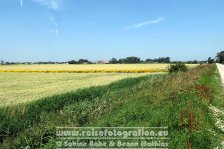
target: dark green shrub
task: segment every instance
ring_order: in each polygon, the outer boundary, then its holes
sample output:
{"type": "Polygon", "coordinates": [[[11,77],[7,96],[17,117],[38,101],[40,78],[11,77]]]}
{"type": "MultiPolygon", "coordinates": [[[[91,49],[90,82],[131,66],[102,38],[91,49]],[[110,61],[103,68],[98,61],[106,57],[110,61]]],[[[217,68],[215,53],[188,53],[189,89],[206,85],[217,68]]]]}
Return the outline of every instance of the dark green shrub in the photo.
{"type": "Polygon", "coordinates": [[[189,69],[188,68],[184,63],[178,63],[170,65],[168,69],[169,73],[175,73],[180,71],[185,72],[189,69]]]}

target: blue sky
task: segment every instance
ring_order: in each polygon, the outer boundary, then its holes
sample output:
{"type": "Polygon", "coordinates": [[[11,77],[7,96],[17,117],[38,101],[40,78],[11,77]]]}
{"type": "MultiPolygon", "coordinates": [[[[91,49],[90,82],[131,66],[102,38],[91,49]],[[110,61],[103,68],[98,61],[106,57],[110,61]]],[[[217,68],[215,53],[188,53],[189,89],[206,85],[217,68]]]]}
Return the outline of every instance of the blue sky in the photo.
{"type": "Polygon", "coordinates": [[[169,56],[174,60],[191,60],[196,59],[201,60],[205,60],[210,56],[215,56],[217,52],[224,48],[224,0],[124,0],[0,0],[0,59],[7,61],[65,61],[73,59],[86,58],[92,60],[107,60],[113,57],[118,58],[129,56],[137,56],[143,59],[169,56]]]}

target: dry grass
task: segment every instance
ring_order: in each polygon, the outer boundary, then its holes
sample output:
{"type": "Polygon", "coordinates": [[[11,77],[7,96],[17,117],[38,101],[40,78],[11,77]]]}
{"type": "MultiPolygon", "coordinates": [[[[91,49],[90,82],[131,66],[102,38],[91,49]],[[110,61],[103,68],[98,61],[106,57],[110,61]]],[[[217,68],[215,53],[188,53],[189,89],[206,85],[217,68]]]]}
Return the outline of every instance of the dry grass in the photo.
{"type": "Polygon", "coordinates": [[[130,74],[126,74],[120,73],[121,74],[107,73],[100,74],[96,73],[92,74],[88,73],[89,74],[81,73],[83,74],[71,73],[15,73],[0,73],[0,106],[5,105],[10,105],[20,103],[22,103],[33,100],[43,97],[49,96],[75,90],[82,88],[93,86],[103,85],[108,84],[114,81],[129,77],[136,77],[141,76],[146,74],[138,74],[134,73],[130,74]]]}

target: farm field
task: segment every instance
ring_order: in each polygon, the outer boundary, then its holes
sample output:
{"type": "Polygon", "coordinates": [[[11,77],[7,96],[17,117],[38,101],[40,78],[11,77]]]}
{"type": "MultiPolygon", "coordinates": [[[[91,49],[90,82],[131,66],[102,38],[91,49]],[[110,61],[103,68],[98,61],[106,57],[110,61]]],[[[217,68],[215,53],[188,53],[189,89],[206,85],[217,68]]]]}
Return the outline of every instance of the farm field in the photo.
{"type": "MultiPolygon", "coordinates": [[[[173,75],[166,75],[166,74],[146,75],[141,77],[128,78],[111,83],[108,85],[100,86],[74,91],[68,93],[51,96],[39,100],[34,100],[33,102],[28,102],[17,106],[2,107],[0,108],[0,117],[2,121],[0,121],[0,148],[42,148],[42,149],[57,148],[55,143],[57,139],[55,135],[55,127],[136,127],[141,126],[144,127],[160,127],[160,126],[167,126],[169,128],[169,148],[185,149],[190,144],[191,148],[214,148],[223,141],[224,136],[214,124],[213,114],[208,107],[211,105],[218,107],[223,110],[224,101],[223,98],[222,88],[221,88],[220,77],[215,65],[203,65],[193,68],[186,72],[181,72],[173,75]]],[[[80,75],[81,78],[85,80],[88,79],[88,75],[97,81],[107,82],[106,79],[103,80],[101,75],[109,76],[111,79],[113,75],[117,76],[118,74],[73,74],[76,75],[75,78],[78,78],[77,75],[80,75]],[[83,75],[86,75],[86,78],[82,78],[83,75]]],[[[18,73],[26,75],[43,75],[43,76],[39,76],[41,79],[44,75],[61,75],[57,73],[57,74],[54,73],[18,73]]],[[[131,74],[119,74],[126,77],[131,74]]],[[[1,73],[9,75],[10,73],[1,73]]],[[[32,86],[29,86],[25,88],[31,88],[32,86]]],[[[135,75],[143,75],[143,74],[135,74],[135,75]]],[[[56,79],[64,79],[59,77],[56,79]]],[[[32,80],[31,76],[29,81],[32,80]]],[[[11,74],[17,74],[17,73],[11,73],[11,74]]],[[[7,81],[7,75],[5,77],[7,81]]],[[[38,83],[32,85],[38,85],[38,83]]],[[[72,75],[67,73],[67,75],[72,75]]]]}
{"type": "MultiPolygon", "coordinates": [[[[155,73],[163,73],[170,64],[89,64],[77,65],[55,64],[46,64],[44,65],[0,65],[0,106],[4,106],[22,103],[53,95],[67,92],[92,86],[105,85],[110,83],[124,78],[133,77],[137,77],[149,74],[148,72],[155,73]],[[116,72],[132,72],[130,73],[114,73],[116,72]],[[78,72],[83,72],[81,73],[65,73],[68,72],[78,72]],[[101,73],[109,71],[111,73],[101,73]],[[41,73],[34,73],[36,72],[43,72],[41,73]],[[96,73],[99,71],[100,73],[96,73]],[[88,72],[90,73],[83,73],[88,72]]],[[[189,67],[193,67],[197,65],[189,65],[189,67]]]]}
{"type": "MultiPolygon", "coordinates": [[[[100,72],[102,73],[106,72],[110,73],[117,72],[123,73],[121,72],[128,73],[134,73],[153,72],[165,72],[170,64],[80,64],[76,65],[62,64],[45,64],[43,65],[0,65],[0,72],[56,72],[54,73],[61,72],[68,72],[73,73],[71,72],[88,73],[100,72]]],[[[192,67],[197,66],[197,64],[190,64],[187,66],[192,67]]]]}
{"type": "Polygon", "coordinates": [[[76,73],[0,73],[0,106],[12,105],[13,104],[22,103],[40,98],[57,94],[65,93],[66,92],[93,86],[105,85],[117,80],[130,77],[138,77],[147,74],[143,73],[118,73],[93,73],[95,74],[87,73],[89,74],[83,73],[82,74],[76,73]]]}

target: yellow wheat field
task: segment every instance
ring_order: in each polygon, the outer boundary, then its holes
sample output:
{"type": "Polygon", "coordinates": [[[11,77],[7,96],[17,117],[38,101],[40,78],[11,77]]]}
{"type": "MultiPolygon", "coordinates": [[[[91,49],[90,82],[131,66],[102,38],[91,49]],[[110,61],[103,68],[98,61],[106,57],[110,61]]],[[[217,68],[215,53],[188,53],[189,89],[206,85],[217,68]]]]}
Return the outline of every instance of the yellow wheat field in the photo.
{"type": "MultiPolygon", "coordinates": [[[[79,65],[59,64],[44,64],[42,65],[0,65],[0,72],[34,72],[53,73],[147,73],[162,72],[166,72],[169,65],[170,64],[85,64],[79,65]]],[[[196,65],[189,65],[191,67],[196,65]]]]}

